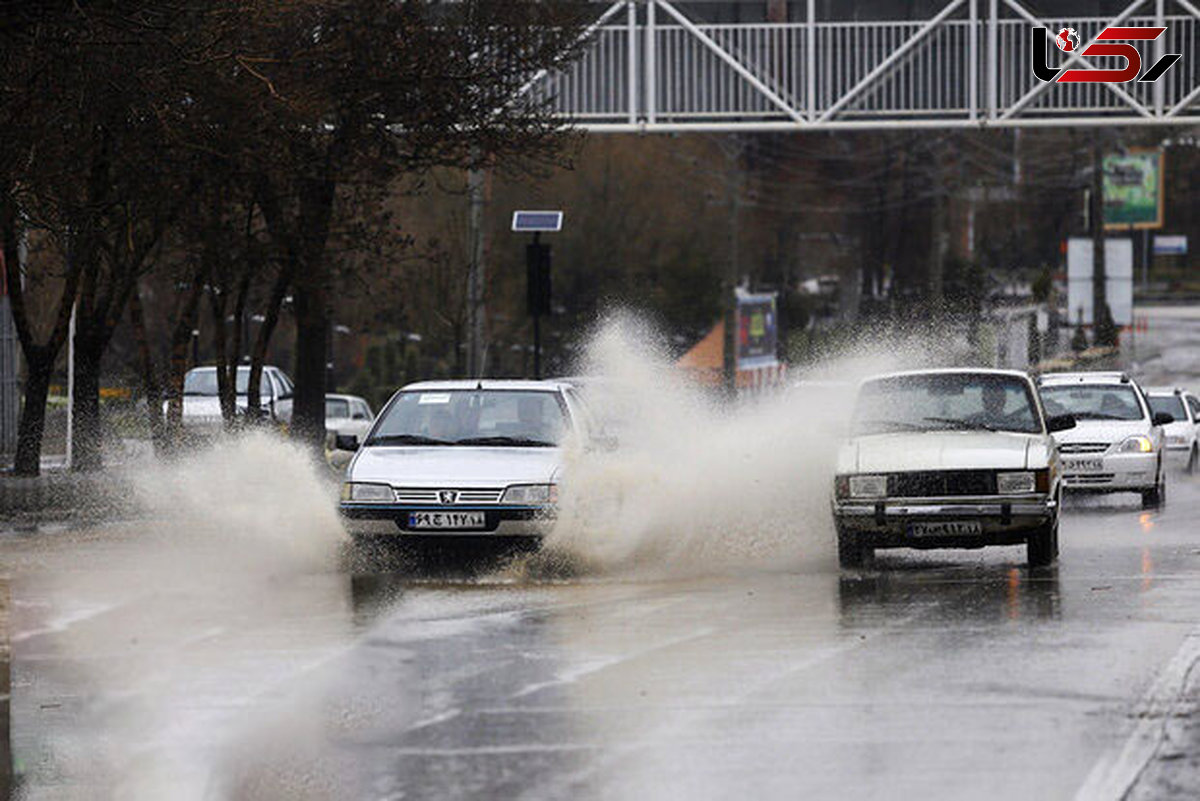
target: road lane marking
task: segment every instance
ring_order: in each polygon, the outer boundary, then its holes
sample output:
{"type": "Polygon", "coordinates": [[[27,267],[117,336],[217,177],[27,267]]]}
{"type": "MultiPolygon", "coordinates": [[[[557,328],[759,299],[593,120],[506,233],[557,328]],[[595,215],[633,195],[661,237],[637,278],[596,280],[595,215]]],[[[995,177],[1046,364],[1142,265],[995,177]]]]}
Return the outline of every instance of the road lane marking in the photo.
{"type": "Polygon", "coordinates": [[[1127,796],[1156,755],[1166,735],[1167,723],[1183,699],[1189,678],[1200,658],[1200,626],[1188,633],[1181,646],[1136,706],[1133,715],[1138,721],[1132,732],[1120,748],[1108,751],[1096,763],[1075,795],[1075,801],[1120,801],[1127,796]]]}

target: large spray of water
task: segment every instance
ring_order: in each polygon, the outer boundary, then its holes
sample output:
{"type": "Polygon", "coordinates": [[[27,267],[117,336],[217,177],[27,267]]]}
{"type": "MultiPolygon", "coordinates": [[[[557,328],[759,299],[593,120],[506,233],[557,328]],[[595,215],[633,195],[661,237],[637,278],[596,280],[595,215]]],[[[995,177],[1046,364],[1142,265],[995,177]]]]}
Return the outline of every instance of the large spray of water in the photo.
{"type": "Polygon", "coordinates": [[[781,391],[735,405],[720,403],[672,365],[653,330],[635,319],[618,315],[597,328],[582,363],[599,416],[617,422],[620,445],[610,453],[571,444],[564,472],[560,520],[546,544],[547,553],[564,555],[592,569],[660,573],[687,573],[762,568],[789,568],[806,561],[831,559],[833,538],[828,507],[834,457],[848,420],[858,380],[866,375],[946,358],[945,340],[936,348],[910,340],[890,342],[888,347],[868,346],[813,371],[781,391]]]}

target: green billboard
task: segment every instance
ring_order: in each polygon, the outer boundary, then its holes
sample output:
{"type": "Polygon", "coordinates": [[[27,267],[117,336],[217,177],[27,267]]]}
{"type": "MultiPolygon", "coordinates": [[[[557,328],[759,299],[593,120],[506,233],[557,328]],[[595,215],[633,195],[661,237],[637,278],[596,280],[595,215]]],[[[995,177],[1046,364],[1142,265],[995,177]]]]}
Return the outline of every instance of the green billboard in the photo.
{"type": "Polygon", "coordinates": [[[1162,166],[1163,156],[1161,150],[1150,150],[1132,150],[1126,154],[1106,156],[1103,161],[1104,175],[1103,185],[1105,227],[1111,229],[1162,228],[1163,200],[1162,166]]]}

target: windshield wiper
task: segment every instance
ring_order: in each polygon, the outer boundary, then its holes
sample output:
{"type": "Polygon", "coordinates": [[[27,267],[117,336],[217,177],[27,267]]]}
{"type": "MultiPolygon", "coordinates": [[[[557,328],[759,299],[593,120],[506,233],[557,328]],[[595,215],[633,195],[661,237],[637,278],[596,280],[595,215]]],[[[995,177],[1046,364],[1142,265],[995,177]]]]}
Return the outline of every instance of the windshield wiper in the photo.
{"type": "Polygon", "coordinates": [[[508,436],[487,436],[483,437],[466,438],[457,440],[452,444],[459,445],[506,446],[531,447],[556,447],[557,443],[541,440],[508,436]]]}
{"type": "Polygon", "coordinates": [[[998,429],[986,423],[966,420],[957,418],[935,417],[923,417],[925,421],[945,424],[958,429],[965,430],[978,430],[995,431],[998,429]]]}
{"type": "Polygon", "coordinates": [[[1075,412],[1071,414],[1077,419],[1089,419],[1112,420],[1129,420],[1129,418],[1118,415],[1107,414],[1102,412],[1075,412]]]}
{"type": "Polygon", "coordinates": [[[883,419],[872,419],[859,421],[855,425],[856,428],[881,426],[890,426],[896,428],[915,431],[920,430],[924,430],[924,427],[907,421],[883,419]]]}
{"type": "Polygon", "coordinates": [[[456,444],[450,441],[442,440],[419,435],[405,434],[396,434],[394,435],[381,435],[370,438],[363,444],[368,446],[373,445],[420,445],[443,446],[456,444]]]}

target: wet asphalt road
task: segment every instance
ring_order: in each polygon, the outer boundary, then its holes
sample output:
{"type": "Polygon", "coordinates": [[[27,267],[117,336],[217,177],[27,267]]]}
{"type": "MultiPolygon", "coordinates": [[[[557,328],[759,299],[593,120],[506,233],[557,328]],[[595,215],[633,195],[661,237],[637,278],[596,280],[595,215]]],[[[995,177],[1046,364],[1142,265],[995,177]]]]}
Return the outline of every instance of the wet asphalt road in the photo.
{"type": "MultiPolygon", "coordinates": [[[[537,579],[493,563],[431,567],[351,554],[343,570],[290,572],[272,565],[206,572],[188,559],[142,560],[141,523],[6,533],[0,546],[14,606],[12,743],[22,798],[480,798],[665,799],[669,798],[992,799],[1117,798],[1131,784],[1134,798],[1199,796],[1185,711],[1195,691],[1190,669],[1200,614],[1200,480],[1174,475],[1166,510],[1143,513],[1133,496],[1071,504],[1062,526],[1059,566],[1029,571],[1021,548],[952,552],[883,552],[869,570],[841,573],[829,553],[783,569],[744,570],[697,577],[597,575],[537,579]]],[[[1156,383],[1166,378],[1200,387],[1200,318],[1168,323],[1159,315],[1138,348],[1139,367],[1156,383]]]]}

